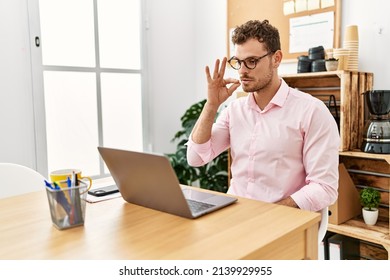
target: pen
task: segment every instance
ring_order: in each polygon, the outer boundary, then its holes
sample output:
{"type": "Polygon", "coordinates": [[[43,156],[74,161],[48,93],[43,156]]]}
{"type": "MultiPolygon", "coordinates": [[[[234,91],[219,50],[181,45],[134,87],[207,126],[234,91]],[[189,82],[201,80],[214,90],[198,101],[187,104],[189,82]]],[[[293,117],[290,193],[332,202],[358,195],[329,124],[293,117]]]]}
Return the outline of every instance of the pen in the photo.
{"type": "Polygon", "coordinates": [[[47,187],[53,190],[60,190],[62,191],[56,191],[52,192],[53,197],[57,200],[57,201],[64,209],[68,215],[70,214],[71,210],[71,206],[68,199],[67,198],[64,193],[61,189],[58,185],[58,183],[54,182],[53,183],[55,187],[53,188],[51,184],[45,180],[45,183],[47,187]]]}
{"type": "MultiPolygon", "coordinates": [[[[75,208],[74,210],[73,199],[74,198],[73,191],[75,190],[71,189],[69,191],[70,199],[71,209],[69,217],[70,221],[70,224],[74,224],[75,208]]],[[[74,185],[73,186],[72,181],[68,175],[67,180],[67,184],[68,188],[72,188],[74,185]]]]}
{"type": "Polygon", "coordinates": [[[76,171],[72,171],[72,185],[73,187],[77,186],[77,176],[75,172],[76,171]]]}
{"type": "Polygon", "coordinates": [[[71,204],[71,201],[70,192],[66,187],[61,184],[61,182],[55,181],[54,184],[56,188],[54,189],[59,190],[61,189],[69,204],[71,204]]]}
{"type": "Polygon", "coordinates": [[[54,189],[50,183],[46,180],[44,180],[46,187],[47,187],[54,190],[54,189]]]}
{"type": "Polygon", "coordinates": [[[74,198],[75,198],[73,207],[75,208],[74,211],[74,222],[77,223],[83,222],[82,221],[82,211],[80,203],[80,197],[79,188],[76,186],[80,185],[78,183],[77,175],[75,171],[72,171],[72,187],[76,188],[72,191],[76,192],[74,194],[74,198]]]}
{"type": "Polygon", "coordinates": [[[53,183],[55,187],[54,189],[58,190],[61,189],[58,183],[57,182],[53,182],[53,183]]]}

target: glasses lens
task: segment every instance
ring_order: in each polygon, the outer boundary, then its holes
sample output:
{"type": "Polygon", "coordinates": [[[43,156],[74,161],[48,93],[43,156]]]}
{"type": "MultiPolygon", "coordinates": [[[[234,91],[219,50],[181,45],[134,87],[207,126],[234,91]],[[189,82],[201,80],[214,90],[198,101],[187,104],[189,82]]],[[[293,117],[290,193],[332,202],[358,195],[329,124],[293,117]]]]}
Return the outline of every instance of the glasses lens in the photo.
{"type": "Polygon", "coordinates": [[[248,59],[244,61],[245,66],[249,69],[253,69],[255,68],[257,63],[257,59],[251,58],[248,59]]]}
{"type": "Polygon", "coordinates": [[[229,60],[229,65],[230,63],[231,67],[237,70],[239,70],[241,65],[240,61],[237,59],[233,58],[229,60]]]}

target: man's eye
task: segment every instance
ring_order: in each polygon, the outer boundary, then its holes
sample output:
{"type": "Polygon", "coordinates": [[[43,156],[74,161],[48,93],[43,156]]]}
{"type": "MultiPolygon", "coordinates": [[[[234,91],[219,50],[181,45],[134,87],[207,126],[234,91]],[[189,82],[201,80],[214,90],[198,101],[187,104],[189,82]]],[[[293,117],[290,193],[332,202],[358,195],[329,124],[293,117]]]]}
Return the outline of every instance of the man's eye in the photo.
{"type": "Polygon", "coordinates": [[[252,65],[256,63],[256,60],[254,59],[249,59],[246,61],[248,64],[252,64],[252,65]]]}

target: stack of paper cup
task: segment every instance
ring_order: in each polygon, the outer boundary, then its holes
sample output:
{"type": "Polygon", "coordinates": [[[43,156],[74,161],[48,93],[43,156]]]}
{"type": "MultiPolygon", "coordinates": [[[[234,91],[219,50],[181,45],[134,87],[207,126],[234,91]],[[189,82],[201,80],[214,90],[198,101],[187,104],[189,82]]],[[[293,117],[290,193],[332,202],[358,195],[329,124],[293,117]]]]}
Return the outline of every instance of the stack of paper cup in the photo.
{"type": "Polygon", "coordinates": [[[349,55],[349,50],[345,48],[337,48],[333,49],[333,57],[337,59],[338,59],[339,63],[338,64],[338,69],[336,70],[350,70],[348,69],[349,55]]]}
{"type": "Polygon", "coordinates": [[[346,27],[343,45],[344,48],[349,50],[348,66],[347,66],[346,70],[354,71],[358,71],[358,49],[359,45],[358,32],[358,26],[356,25],[350,25],[346,27]]]}

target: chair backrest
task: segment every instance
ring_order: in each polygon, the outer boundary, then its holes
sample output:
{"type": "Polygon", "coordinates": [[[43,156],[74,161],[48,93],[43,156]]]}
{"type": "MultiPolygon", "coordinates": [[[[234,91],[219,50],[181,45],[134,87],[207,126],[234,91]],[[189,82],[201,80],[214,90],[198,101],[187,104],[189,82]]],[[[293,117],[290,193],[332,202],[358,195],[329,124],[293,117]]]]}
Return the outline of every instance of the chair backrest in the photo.
{"type": "Polygon", "coordinates": [[[20,165],[11,163],[0,163],[0,198],[3,198],[22,194],[26,193],[45,189],[45,182],[44,184],[45,177],[36,171],[32,169],[25,166],[20,165]]]}
{"type": "Polygon", "coordinates": [[[321,216],[321,220],[319,225],[318,234],[318,259],[321,260],[325,260],[326,258],[326,252],[325,254],[326,248],[326,242],[322,242],[326,235],[328,226],[329,218],[329,216],[328,207],[325,208],[320,211],[321,216]]]}
{"type": "Polygon", "coordinates": [[[325,236],[327,231],[328,225],[329,220],[328,207],[327,207],[321,210],[321,219],[318,232],[318,242],[320,245],[325,236]]]}

